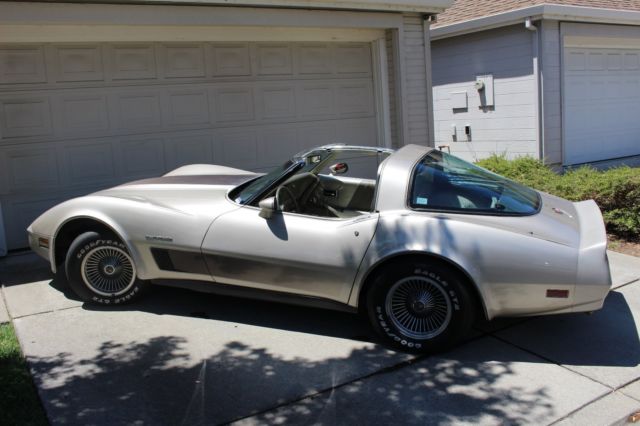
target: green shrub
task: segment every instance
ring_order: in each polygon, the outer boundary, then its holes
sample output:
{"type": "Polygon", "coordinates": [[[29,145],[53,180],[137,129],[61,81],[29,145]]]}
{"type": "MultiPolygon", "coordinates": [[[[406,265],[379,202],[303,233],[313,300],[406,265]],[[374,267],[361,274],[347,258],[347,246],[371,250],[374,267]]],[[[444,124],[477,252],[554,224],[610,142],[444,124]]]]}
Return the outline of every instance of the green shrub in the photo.
{"type": "Polygon", "coordinates": [[[596,201],[603,213],[608,232],[624,238],[638,239],[640,235],[640,168],[618,167],[603,172],[590,167],[583,167],[569,170],[562,174],[556,173],[540,161],[530,157],[523,157],[508,161],[505,156],[495,155],[477,162],[480,166],[536,189],[574,201],[578,201],[592,199],[596,201]]]}

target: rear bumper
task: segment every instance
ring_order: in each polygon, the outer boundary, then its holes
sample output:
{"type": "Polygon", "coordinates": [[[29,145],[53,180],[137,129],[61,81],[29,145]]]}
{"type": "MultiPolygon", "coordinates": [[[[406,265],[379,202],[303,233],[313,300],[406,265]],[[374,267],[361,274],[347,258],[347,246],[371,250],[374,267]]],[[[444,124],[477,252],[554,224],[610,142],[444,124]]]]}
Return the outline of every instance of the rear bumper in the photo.
{"type": "Polygon", "coordinates": [[[590,200],[573,204],[576,209],[580,226],[580,241],[578,259],[576,283],[573,305],[573,312],[593,311],[601,308],[606,297],[612,286],[609,264],[606,252],[607,244],[606,232],[601,212],[594,201],[590,200]]]}

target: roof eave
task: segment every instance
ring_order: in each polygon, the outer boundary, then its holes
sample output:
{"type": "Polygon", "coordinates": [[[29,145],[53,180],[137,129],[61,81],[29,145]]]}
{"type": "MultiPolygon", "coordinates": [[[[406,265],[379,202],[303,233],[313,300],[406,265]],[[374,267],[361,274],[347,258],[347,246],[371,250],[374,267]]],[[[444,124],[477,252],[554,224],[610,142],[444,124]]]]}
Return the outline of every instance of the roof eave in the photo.
{"type": "Polygon", "coordinates": [[[434,40],[452,37],[491,29],[521,23],[527,18],[534,20],[545,19],[579,22],[636,25],[640,25],[640,12],[636,11],[623,10],[549,4],[544,4],[527,7],[506,12],[433,28],[431,30],[431,39],[434,40]]]}
{"type": "Polygon", "coordinates": [[[52,2],[77,3],[93,3],[148,4],[181,5],[224,6],[237,6],[283,8],[308,9],[341,10],[376,12],[413,12],[429,14],[441,13],[453,4],[453,0],[333,0],[48,0],[52,2]]]}

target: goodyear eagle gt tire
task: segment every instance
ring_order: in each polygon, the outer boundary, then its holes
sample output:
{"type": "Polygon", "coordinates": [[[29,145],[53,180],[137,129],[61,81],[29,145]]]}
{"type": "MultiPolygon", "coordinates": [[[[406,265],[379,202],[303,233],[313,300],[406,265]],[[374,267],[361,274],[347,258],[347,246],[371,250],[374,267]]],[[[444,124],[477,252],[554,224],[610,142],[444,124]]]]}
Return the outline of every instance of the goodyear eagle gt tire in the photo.
{"type": "Polygon", "coordinates": [[[447,349],[467,334],[476,316],[476,304],[474,298],[459,273],[452,268],[439,263],[399,262],[388,266],[375,276],[366,296],[366,308],[369,319],[374,329],[386,344],[401,350],[413,352],[432,353],[447,349]]]}
{"type": "Polygon", "coordinates": [[[103,236],[95,232],[87,232],[78,236],[73,242],[68,250],[65,265],[68,283],[71,288],[83,301],[103,305],[117,305],[131,302],[139,298],[149,284],[137,278],[135,265],[125,245],[117,239],[111,236],[103,236]]]}

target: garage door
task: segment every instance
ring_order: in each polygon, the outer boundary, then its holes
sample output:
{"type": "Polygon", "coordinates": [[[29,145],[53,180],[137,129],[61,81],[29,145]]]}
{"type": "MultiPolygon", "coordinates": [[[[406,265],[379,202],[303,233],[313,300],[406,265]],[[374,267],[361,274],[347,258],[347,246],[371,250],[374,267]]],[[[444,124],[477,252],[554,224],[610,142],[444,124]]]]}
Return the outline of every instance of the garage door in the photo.
{"type": "Polygon", "coordinates": [[[0,46],[0,197],[8,249],[26,246],[25,227],[42,211],[65,199],[129,180],[162,174],[179,166],[192,163],[215,163],[253,170],[263,170],[281,162],[291,154],[316,145],[339,142],[366,145],[377,144],[370,44],[365,43],[121,43],[10,45],[0,46]]]}
{"type": "Polygon", "coordinates": [[[564,73],[564,164],[575,164],[640,154],[640,121],[637,116],[640,109],[640,50],[623,49],[571,48],[565,48],[564,73]]]}

